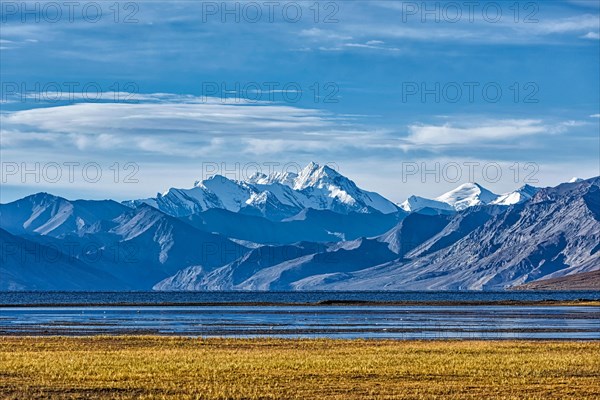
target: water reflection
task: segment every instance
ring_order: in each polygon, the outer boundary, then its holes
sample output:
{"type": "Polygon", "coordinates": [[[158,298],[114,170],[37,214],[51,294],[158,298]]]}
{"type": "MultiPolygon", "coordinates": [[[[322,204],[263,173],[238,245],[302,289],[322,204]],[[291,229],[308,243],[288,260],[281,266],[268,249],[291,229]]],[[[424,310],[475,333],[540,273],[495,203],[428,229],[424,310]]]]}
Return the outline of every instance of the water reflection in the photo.
{"type": "Polygon", "coordinates": [[[600,307],[576,306],[341,306],[183,306],[106,307],[85,306],[81,307],[44,307],[2,308],[0,314],[0,334],[55,335],[109,334],[169,334],[197,336],[252,337],[256,336],[287,337],[369,338],[428,339],[464,338],[471,339],[600,339],[600,307]]]}

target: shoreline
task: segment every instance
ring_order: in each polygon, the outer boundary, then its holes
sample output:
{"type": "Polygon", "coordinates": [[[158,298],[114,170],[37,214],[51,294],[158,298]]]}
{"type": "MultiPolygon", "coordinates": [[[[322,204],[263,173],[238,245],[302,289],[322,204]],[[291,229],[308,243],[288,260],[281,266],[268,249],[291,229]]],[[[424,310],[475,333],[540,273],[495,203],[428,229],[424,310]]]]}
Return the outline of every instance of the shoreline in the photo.
{"type": "Polygon", "coordinates": [[[567,343],[571,342],[580,343],[600,344],[600,338],[545,338],[525,337],[521,338],[515,337],[492,337],[494,332],[490,331],[490,337],[450,337],[410,338],[386,337],[355,337],[351,338],[345,337],[317,336],[312,337],[275,334],[270,336],[266,334],[230,335],[206,335],[163,333],[152,331],[136,330],[138,331],[106,333],[108,332],[87,333],[75,332],[71,334],[62,332],[56,333],[34,334],[29,332],[19,333],[8,333],[0,330],[0,346],[3,341],[20,339],[27,340],[68,340],[72,339],[79,340],[100,340],[104,339],[125,340],[133,339],[148,340],[180,340],[253,342],[260,343],[266,341],[293,342],[317,342],[322,341],[355,343],[355,342],[386,343],[454,343],[458,342],[469,343],[490,343],[499,342],[504,343],[508,342],[523,343],[567,343]]]}
{"type": "MultiPolygon", "coordinates": [[[[75,338],[79,339],[108,337],[121,339],[130,337],[171,339],[178,338],[196,340],[246,340],[259,342],[265,340],[298,341],[324,341],[343,342],[347,341],[390,342],[495,342],[567,342],[600,343],[600,338],[562,338],[558,337],[546,338],[524,337],[503,337],[495,335],[501,331],[488,331],[489,338],[478,336],[451,337],[442,334],[438,337],[421,338],[383,337],[337,337],[322,335],[316,335],[312,337],[288,335],[280,333],[249,333],[233,335],[227,333],[202,335],[193,333],[177,334],[170,332],[161,333],[156,331],[148,331],[139,330],[135,331],[106,333],[106,331],[89,331],[84,333],[80,331],[69,333],[63,331],[39,333],[25,332],[10,332],[0,331],[0,340],[11,338],[49,339],[56,338],[75,338]]],[[[509,334],[521,334],[545,332],[545,330],[532,330],[526,332],[517,330],[509,332],[509,334]]],[[[395,329],[389,329],[388,333],[395,333],[395,329]]],[[[454,329],[447,332],[459,332],[454,329]]],[[[404,334],[410,334],[410,331],[405,331],[404,334]]],[[[298,335],[306,335],[306,333],[298,333],[298,335]]],[[[558,331],[547,331],[553,333],[558,331]]]]}
{"type": "Polygon", "coordinates": [[[0,304],[0,308],[51,308],[74,307],[246,307],[297,307],[352,306],[409,307],[428,306],[451,307],[463,306],[467,307],[472,306],[583,306],[600,307],[600,300],[592,299],[580,299],[571,301],[555,300],[525,301],[508,300],[490,301],[367,301],[345,300],[326,300],[314,302],[198,302],[165,302],[149,303],[123,302],[93,303],[24,303],[0,304]]]}

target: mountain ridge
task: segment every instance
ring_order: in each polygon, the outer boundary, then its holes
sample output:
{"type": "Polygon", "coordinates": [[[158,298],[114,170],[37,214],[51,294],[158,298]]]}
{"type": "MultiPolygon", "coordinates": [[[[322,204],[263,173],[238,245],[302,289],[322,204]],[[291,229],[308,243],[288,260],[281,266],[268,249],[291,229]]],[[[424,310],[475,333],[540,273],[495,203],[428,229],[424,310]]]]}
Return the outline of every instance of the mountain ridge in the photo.
{"type": "MultiPolygon", "coordinates": [[[[70,290],[93,287],[96,280],[98,289],[132,290],[325,290],[501,290],[543,278],[550,279],[600,269],[600,177],[536,189],[526,185],[508,194],[498,196],[477,184],[463,184],[444,197],[458,208],[434,209],[435,204],[413,197],[411,213],[401,210],[387,214],[361,207],[338,211],[308,207],[298,210],[266,209],[279,213],[277,219],[267,218],[255,209],[251,212],[241,205],[246,192],[238,183],[198,182],[195,188],[222,194],[219,190],[240,195],[219,204],[239,211],[216,207],[177,217],[144,202],[126,205],[110,200],[71,200],[45,193],[38,193],[0,206],[0,225],[3,243],[2,286],[5,290],[70,290]],[[27,246],[44,251],[55,249],[69,257],[57,264],[44,259],[33,262],[14,256],[14,251],[27,246]]],[[[374,199],[340,174],[313,165],[302,177],[296,174],[254,175],[255,185],[275,185],[286,192],[295,188],[315,190],[329,208],[350,204],[341,192],[354,192],[353,200],[366,204],[374,199]]],[[[282,203],[267,190],[261,192],[257,192],[279,207],[282,203]]]]}
{"type": "MultiPolygon", "coordinates": [[[[463,210],[454,215],[422,215],[414,212],[405,218],[392,230],[374,239],[359,239],[360,243],[378,242],[386,247],[385,251],[370,253],[362,250],[357,241],[345,242],[327,246],[321,252],[275,263],[255,273],[248,279],[230,286],[218,286],[224,290],[473,290],[501,290],[543,277],[561,276],[600,269],[600,221],[593,216],[599,213],[600,202],[589,201],[589,196],[600,195],[600,177],[579,183],[559,185],[555,188],[542,189],[529,201],[509,206],[491,205],[477,205],[463,210]],[[343,267],[333,268],[318,261],[316,257],[334,254],[341,249],[348,249],[350,255],[340,261],[343,267]],[[365,258],[372,265],[363,269],[365,258]],[[300,273],[300,271],[320,271],[313,274],[300,273]],[[416,227],[426,227],[418,235],[416,227]]],[[[216,284],[208,278],[196,277],[194,290],[211,290],[216,284]]],[[[156,287],[162,290],[182,287],[163,284],[156,287]]]]}
{"type": "Polygon", "coordinates": [[[125,201],[125,205],[132,207],[145,203],[175,217],[182,217],[202,212],[212,208],[220,208],[230,211],[262,216],[276,221],[291,217],[303,210],[309,208],[332,211],[345,214],[352,212],[368,213],[379,212],[386,214],[398,212],[399,208],[395,204],[376,193],[361,189],[352,181],[326,165],[321,165],[311,162],[297,174],[293,173],[274,173],[270,175],[256,174],[245,181],[236,181],[220,175],[215,175],[202,181],[197,181],[192,189],[178,189],[172,188],[154,198],[125,201]]]}

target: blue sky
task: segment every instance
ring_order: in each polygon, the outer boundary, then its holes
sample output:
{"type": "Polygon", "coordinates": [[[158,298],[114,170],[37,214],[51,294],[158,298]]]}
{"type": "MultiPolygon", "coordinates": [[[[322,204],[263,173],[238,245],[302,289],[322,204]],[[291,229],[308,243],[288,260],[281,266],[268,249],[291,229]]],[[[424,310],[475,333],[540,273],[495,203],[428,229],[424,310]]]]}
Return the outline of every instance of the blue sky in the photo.
{"type": "Polygon", "coordinates": [[[0,47],[2,91],[1,129],[3,174],[1,202],[42,190],[69,197],[129,199],[149,196],[172,187],[189,187],[202,176],[202,165],[213,162],[235,170],[235,163],[304,165],[310,161],[333,163],[361,186],[399,202],[413,193],[432,197],[471,179],[500,194],[528,182],[541,186],[554,185],[575,176],[588,177],[600,175],[600,15],[598,1],[476,2],[471,10],[461,2],[430,2],[424,10],[422,2],[368,1],[304,2],[279,2],[270,10],[265,2],[228,2],[229,15],[220,2],[118,2],[118,15],[112,2],[82,2],[70,11],[63,4],[60,17],[49,3],[30,3],[25,11],[21,2],[3,2],[0,47]],[[33,168],[37,161],[43,166],[61,165],[61,179],[47,179],[42,171],[24,174],[23,168],[33,168]],[[462,177],[448,180],[443,173],[423,175],[422,170],[458,166],[462,177]],[[83,165],[94,162],[103,172],[101,180],[81,178],[83,165]],[[402,175],[408,164],[419,166],[418,174],[402,175]],[[70,181],[65,163],[79,163],[70,181]],[[136,183],[123,182],[123,175],[135,170],[136,183]],[[502,171],[501,179],[490,179],[488,167],[502,171]],[[135,168],[125,169],[126,163],[135,163],[135,168]],[[120,173],[115,180],[115,162],[120,173]],[[469,164],[475,176],[469,179],[469,164]]]}

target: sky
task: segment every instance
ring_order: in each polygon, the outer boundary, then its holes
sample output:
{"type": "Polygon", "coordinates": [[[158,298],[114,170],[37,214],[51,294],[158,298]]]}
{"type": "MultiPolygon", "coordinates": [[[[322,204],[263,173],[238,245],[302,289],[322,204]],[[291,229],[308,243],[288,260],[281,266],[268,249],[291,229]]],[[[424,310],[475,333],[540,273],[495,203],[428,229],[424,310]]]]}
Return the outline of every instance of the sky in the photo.
{"type": "Polygon", "coordinates": [[[214,2],[192,1],[2,2],[0,8],[0,154],[2,168],[0,202],[7,202],[42,190],[69,198],[118,199],[146,198],[173,187],[186,188],[216,172],[238,180],[257,172],[295,171],[312,161],[333,166],[365,189],[378,192],[397,203],[414,194],[432,197],[472,180],[499,194],[526,184],[550,186],[578,177],[600,176],[600,1],[524,1],[422,2],[353,0],[349,1],[274,1],[214,2]]]}

